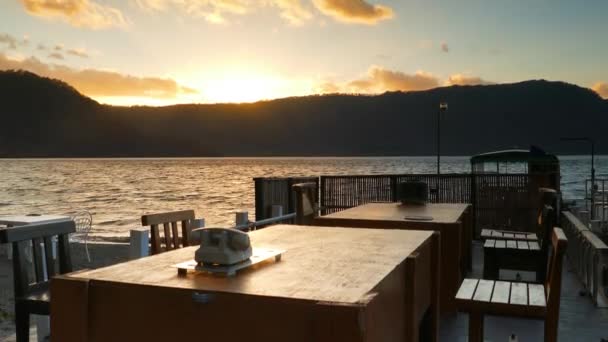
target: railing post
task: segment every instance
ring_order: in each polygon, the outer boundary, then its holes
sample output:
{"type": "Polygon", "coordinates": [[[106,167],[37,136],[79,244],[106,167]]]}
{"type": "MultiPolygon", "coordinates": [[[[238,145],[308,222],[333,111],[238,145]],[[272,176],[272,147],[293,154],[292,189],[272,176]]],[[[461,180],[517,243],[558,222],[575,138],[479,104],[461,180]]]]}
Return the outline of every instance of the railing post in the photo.
{"type": "Polygon", "coordinates": [[[40,342],[48,341],[48,339],[50,335],[50,316],[34,315],[36,321],[36,325],[37,341],[40,342]]]}
{"type": "MultiPolygon", "coordinates": [[[[326,205],[325,188],[326,190],[326,179],[324,176],[320,176],[320,186],[318,190],[319,190],[320,196],[320,207],[325,207],[326,205]]],[[[324,209],[321,214],[324,215],[328,213],[326,209],[324,209]]]]}
{"type": "Polygon", "coordinates": [[[198,234],[195,235],[191,234],[192,230],[202,228],[206,227],[205,226],[205,220],[204,218],[200,218],[198,219],[194,219],[190,221],[189,229],[188,234],[188,241],[190,246],[192,246],[200,244],[200,235],[198,234]]]}
{"type": "Polygon", "coordinates": [[[478,219],[477,208],[477,202],[476,204],[477,198],[477,176],[473,172],[470,176],[470,199],[472,207],[472,224],[473,236],[476,240],[480,235],[480,231],[478,235],[477,223],[478,219]]]}
{"type": "Polygon", "coordinates": [[[130,258],[133,259],[143,258],[144,257],[149,256],[149,229],[142,227],[140,228],[130,229],[130,258]]]}
{"type": "Polygon", "coordinates": [[[390,184],[391,196],[390,201],[395,202],[398,200],[397,197],[397,178],[395,175],[391,175],[390,178],[390,184]]]}
{"type": "Polygon", "coordinates": [[[272,209],[271,213],[271,217],[276,217],[283,216],[283,207],[280,205],[273,205],[271,209],[272,209]]]}
{"type": "Polygon", "coordinates": [[[235,226],[238,226],[236,227],[247,225],[249,222],[248,216],[248,212],[247,211],[243,211],[241,212],[236,212],[235,217],[235,226]]]}
{"type": "Polygon", "coordinates": [[[254,178],[255,198],[255,215],[256,221],[258,221],[266,218],[265,207],[264,189],[265,187],[264,185],[265,183],[263,178],[254,178]]]}

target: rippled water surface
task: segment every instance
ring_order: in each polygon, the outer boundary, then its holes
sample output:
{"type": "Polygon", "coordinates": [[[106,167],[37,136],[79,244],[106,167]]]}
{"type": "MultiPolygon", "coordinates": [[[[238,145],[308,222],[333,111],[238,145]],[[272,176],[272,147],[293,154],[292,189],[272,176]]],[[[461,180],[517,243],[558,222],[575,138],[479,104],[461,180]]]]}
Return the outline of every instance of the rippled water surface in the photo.
{"type": "MultiPolygon", "coordinates": [[[[254,196],[253,177],[402,173],[436,173],[435,157],[388,157],[383,158],[335,158],[203,159],[119,159],[83,160],[0,160],[0,215],[36,213],[71,214],[83,210],[94,212],[94,229],[97,236],[115,236],[128,234],[128,229],[139,226],[139,217],[145,213],[189,209],[195,209],[198,217],[204,217],[208,225],[228,225],[233,223],[235,211],[247,210],[252,218],[254,214],[254,196]]],[[[562,188],[567,198],[584,197],[584,179],[590,175],[590,161],[588,157],[561,157],[562,188]]],[[[442,173],[470,172],[469,157],[444,157],[442,161],[442,173]]],[[[608,177],[608,156],[596,157],[596,168],[598,177],[608,177]]]]}

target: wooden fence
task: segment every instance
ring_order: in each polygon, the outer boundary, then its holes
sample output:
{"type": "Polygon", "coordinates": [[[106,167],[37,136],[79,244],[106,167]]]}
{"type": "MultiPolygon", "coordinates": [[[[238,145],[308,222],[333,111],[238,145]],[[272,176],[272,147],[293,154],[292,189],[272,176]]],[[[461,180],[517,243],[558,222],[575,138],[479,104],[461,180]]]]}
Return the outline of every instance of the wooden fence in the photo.
{"type": "MultiPolygon", "coordinates": [[[[397,200],[396,190],[399,183],[406,181],[418,180],[429,184],[428,200],[432,203],[472,203],[475,217],[474,223],[476,236],[479,236],[480,227],[491,226],[503,226],[513,230],[529,231],[534,229],[539,204],[538,187],[527,174],[414,174],[405,174],[401,175],[366,175],[310,177],[306,178],[256,179],[256,219],[267,218],[267,210],[264,206],[273,201],[268,199],[271,195],[291,203],[291,184],[304,181],[318,183],[318,198],[324,214],[335,212],[371,202],[393,202],[397,200]],[[258,204],[263,215],[258,216],[258,204]]],[[[292,212],[294,204],[288,207],[287,213],[292,212]]]]}

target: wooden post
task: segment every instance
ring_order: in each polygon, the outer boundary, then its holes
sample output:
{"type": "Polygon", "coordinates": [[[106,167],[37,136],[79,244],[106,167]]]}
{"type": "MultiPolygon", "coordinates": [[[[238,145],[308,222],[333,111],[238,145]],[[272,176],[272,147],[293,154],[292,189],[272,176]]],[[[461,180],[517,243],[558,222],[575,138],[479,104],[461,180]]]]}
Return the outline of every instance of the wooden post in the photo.
{"type": "Polygon", "coordinates": [[[283,207],[280,205],[274,205],[272,206],[271,217],[278,217],[283,215],[283,207]]]}
{"type": "Polygon", "coordinates": [[[149,247],[149,229],[144,227],[133,229],[130,230],[130,259],[136,259],[145,257],[150,254],[149,247]]]}

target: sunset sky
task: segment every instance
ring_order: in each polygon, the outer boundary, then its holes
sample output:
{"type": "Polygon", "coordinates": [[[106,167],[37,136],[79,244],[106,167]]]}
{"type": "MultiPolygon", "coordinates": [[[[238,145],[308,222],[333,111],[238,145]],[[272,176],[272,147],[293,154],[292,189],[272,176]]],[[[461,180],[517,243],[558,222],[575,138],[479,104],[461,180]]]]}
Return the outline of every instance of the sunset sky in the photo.
{"type": "Polygon", "coordinates": [[[84,94],[104,103],[127,105],[139,104],[158,105],[181,103],[247,102],[265,99],[322,93],[381,93],[388,90],[420,90],[453,84],[503,83],[534,79],[560,80],[592,88],[608,99],[608,1],[604,0],[303,0],[2,0],[0,11],[0,69],[23,69],[68,82],[84,94]]]}

